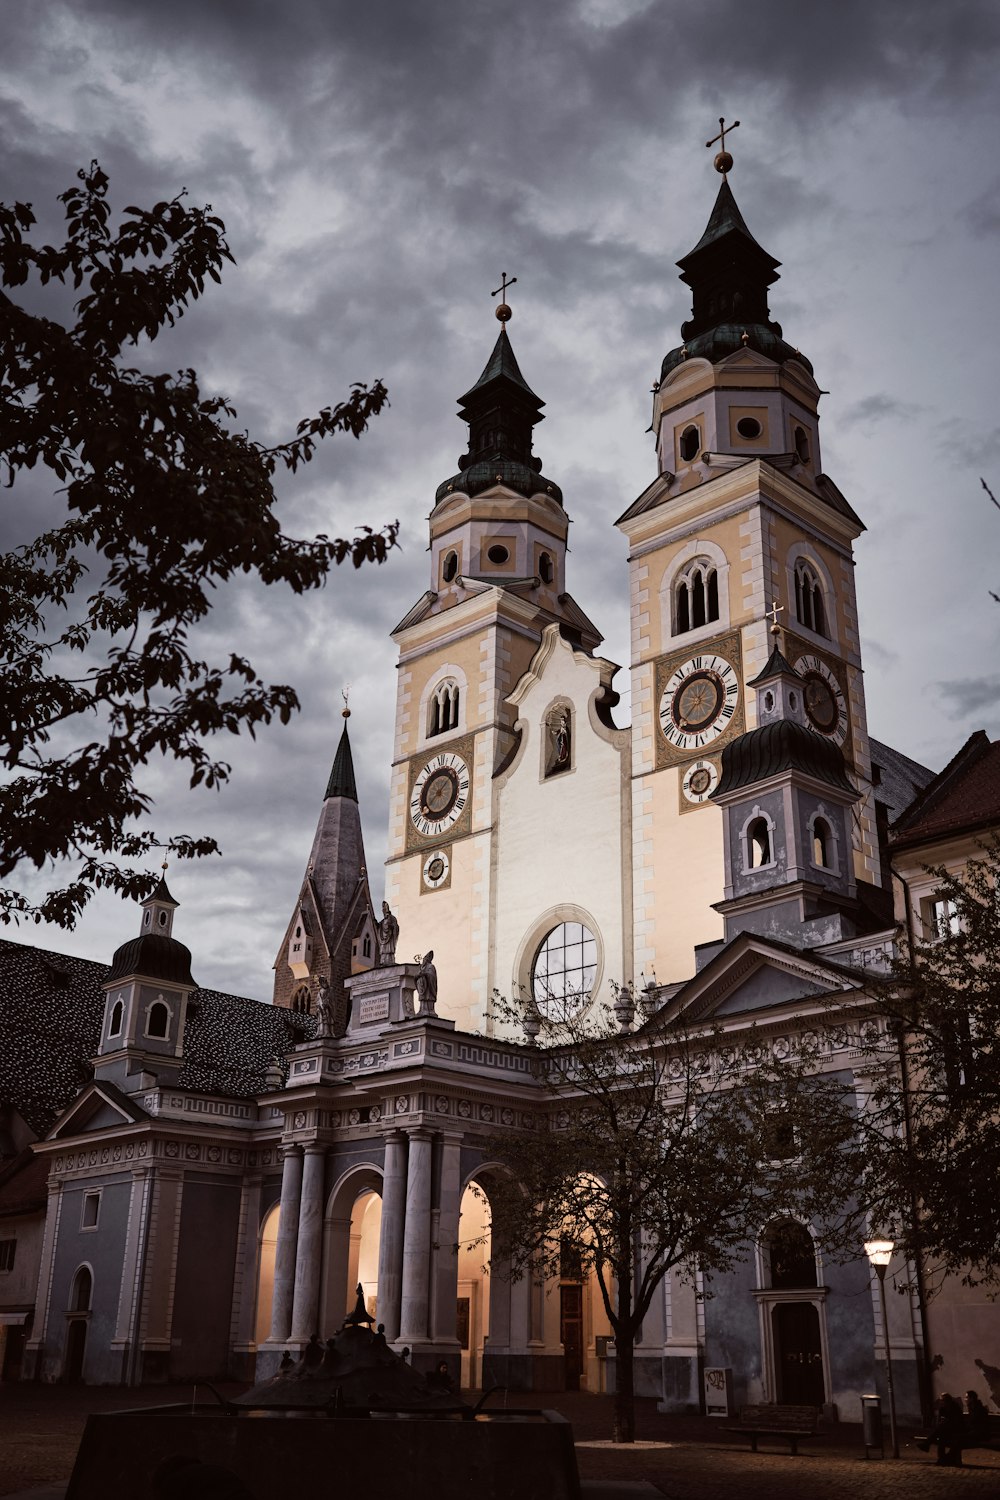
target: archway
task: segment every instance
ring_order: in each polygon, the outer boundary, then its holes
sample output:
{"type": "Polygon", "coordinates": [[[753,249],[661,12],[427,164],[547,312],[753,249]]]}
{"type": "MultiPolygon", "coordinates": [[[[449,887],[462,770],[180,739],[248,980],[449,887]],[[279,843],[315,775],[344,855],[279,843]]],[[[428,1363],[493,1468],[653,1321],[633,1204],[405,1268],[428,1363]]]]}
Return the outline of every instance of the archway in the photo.
{"type": "Polygon", "coordinates": [[[483,1375],[483,1364],[490,1332],[490,1274],[491,1242],[489,1205],[485,1190],[477,1181],[470,1181],[463,1192],[459,1213],[456,1324],[456,1331],[461,1353],[461,1384],[464,1389],[478,1389],[486,1385],[483,1375]]]}
{"type": "Polygon", "coordinates": [[[323,1272],[320,1308],[320,1333],[323,1338],[332,1336],[341,1325],[346,1314],[354,1308],[358,1282],[362,1285],[366,1309],[379,1321],[378,1291],[382,1209],[382,1173],[373,1163],[363,1163],[350,1168],[335,1185],[329,1197],[324,1224],[323,1272]]]}
{"type": "Polygon", "coordinates": [[[75,1274],[71,1288],[63,1376],[67,1382],[76,1383],[83,1381],[88,1327],[92,1299],[93,1283],[92,1272],[88,1266],[81,1266],[75,1274]]]}
{"type": "Polygon", "coordinates": [[[280,1219],[280,1204],[275,1204],[265,1216],[262,1222],[259,1238],[258,1271],[255,1328],[255,1336],[258,1346],[269,1338],[272,1315],[275,1259],[280,1219]]]}

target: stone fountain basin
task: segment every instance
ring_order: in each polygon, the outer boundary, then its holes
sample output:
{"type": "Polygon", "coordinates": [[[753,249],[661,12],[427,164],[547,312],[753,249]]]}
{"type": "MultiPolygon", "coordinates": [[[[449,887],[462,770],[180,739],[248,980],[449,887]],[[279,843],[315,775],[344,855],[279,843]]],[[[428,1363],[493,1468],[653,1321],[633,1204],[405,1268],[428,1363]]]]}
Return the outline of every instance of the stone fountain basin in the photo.
{"type": "Polygon", "coordinates": [[[89,1416],[65,1500],[259,1500],[273,1500],[276,1495],[308,1495],[320,1500],[356,1496],[371,1500],[515,1500],[579,1500],[580,1490],[571,1426],[556,1412],[505,1414],[497,1410],[470,1420],[468,1414],[380,1413],[376,1418],[279,1409],[172,1406],[89,1416]]]}

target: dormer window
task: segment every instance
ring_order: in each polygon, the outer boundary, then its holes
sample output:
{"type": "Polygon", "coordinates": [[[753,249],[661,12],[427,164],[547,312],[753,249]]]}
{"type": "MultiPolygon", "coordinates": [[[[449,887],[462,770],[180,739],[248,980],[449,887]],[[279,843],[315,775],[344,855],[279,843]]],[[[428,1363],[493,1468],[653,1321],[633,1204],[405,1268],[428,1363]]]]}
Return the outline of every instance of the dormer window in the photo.
{"type": "Polygon", "coordinates": [[[458,727],[459,717],[460,692],[458,683],[452,678],[446,678],[435,687],[430,702],[427,735],[431,737],[458,727]]]}
{"type": "Polygon", "coordinates": [[[679,577],[675,586],[675,634],[682,634],[719,619],[719,591],[717,570],[704,558],[697,558],[679,577]]]}
{"type": "Polygon", "coordinates": [[[814,567],[807,561],[799,561],[795,567],[794,577],[796,618],[801,624],[818,635],[827,636],[826,614],[822,588],[818,574],[814,567]]]}

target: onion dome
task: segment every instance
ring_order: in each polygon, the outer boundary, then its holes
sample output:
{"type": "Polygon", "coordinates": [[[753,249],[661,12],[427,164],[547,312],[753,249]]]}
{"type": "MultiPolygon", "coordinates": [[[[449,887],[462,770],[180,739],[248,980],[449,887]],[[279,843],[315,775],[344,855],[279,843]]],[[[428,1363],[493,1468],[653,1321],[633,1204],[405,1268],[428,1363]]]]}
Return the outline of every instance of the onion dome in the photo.
{"type": "Polygon", "coordinates": [[[541,475],[541,459],[532,455],[532,430],[543,419],[541,409],[544,404],[529,387],[520,372],[504,325],[487,364],[476,383],[460,400],[459,414],[470,426],[468,451],[459,460],[459,473],[439,485],[434,502],[438,504],[457,491],[473,497],[499,483],[527,497],[543,492],[562,505],[561,489],[541,475]]]}
{"type": "Polygon", "coordinates": [[[811,362],[783,338],[780,324],[770,318],[766,289],[776,280],[779,263],[755,241],[744,221],[728,182],[723,180],[706,229],[695,248],[677,263],[681,270],[681,279],[693,289],[693,315],[681,328],[682,345],[666,354],[661,367],[661,381],[684,360],[701,356],[714,364],[746,346],[779,364],[796,359],[812,372],[811,362]]]}
{"type": "Polygon", "coordinates": [[[118,948],[114,954],[107,982],[113,983],[134,975],[145,979],[158,980],[195,987],[196,983],[191,974],[191,954],[189,949],[173,937],[151,932],[129,940],[118,948]]]}
{"type": "Polygon", "coordinates": [[[738,737],[723,749],[720,780],[712,795],[714,799],[788,771],[796,771],[855,796],[856,790],[848,778],[842,752],[836,742],[793,720],[780,719],[761,726],[738,737]]]}

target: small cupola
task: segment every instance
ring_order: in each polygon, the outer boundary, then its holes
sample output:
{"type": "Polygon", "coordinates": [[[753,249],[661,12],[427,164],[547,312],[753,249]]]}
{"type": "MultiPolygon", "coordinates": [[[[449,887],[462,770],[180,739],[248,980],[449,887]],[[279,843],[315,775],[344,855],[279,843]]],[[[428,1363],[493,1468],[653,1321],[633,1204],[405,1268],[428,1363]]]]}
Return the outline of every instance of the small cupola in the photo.
{"type": "Polygon", "coordinates": [[[757,725],[761,726],[780,721],[788,721],[808,727],[805,711],[805,682],[784,656],[776,638],[770,656],[763,670],[748,685],[756,692],[757,725]]]}
{"type": "Polygon", "coordinates": [[[141,936],[154,932],[166,937],[171,937],[173,916],[178,904],[171,895],[165,881],[162,876],[152,894],[142,903],[141,936]]]}

